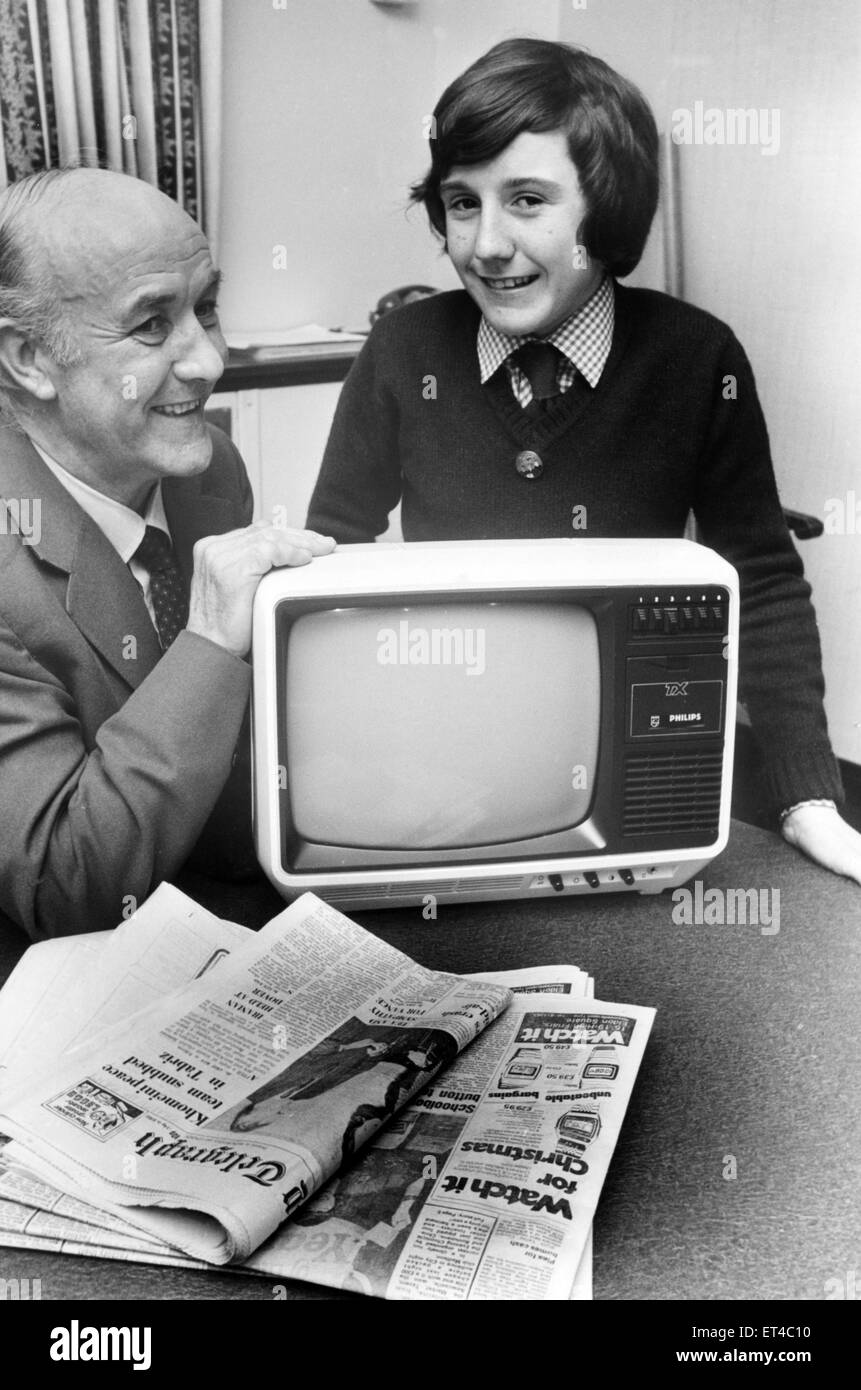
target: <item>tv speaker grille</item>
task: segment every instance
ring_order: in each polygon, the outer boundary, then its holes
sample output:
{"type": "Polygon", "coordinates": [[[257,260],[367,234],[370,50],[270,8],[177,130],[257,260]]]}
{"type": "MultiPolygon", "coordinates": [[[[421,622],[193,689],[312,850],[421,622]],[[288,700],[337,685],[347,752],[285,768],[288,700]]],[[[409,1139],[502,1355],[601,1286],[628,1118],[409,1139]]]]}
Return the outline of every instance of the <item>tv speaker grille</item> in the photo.
{"type": "MultiPolygon", "coordinates": [[[[439,881],[412,882],[409,886],[410,896],[417,897],[432,895],[437,898],[458,894],[473,894],[479,899],[484,895],[496,892],[515,893],[523,890],[529,877],[506,875],[493,878],[470,879],[462,878],[439,881]]],[[[396,899],[405,891],[403,885],[395,883],[383,883],[375,885],[336,887],[327,887],[324,894],[327,901],[335,907],[344,902],[359,907],[361,902],[392,898],[396,899]]]]}
{"type": "Polygon", "coordinates": [[[683,752],[679,751],[630,755],[625,763],[623,814],[623,834],[630,835],[662,833],[692,835],[714,838],[718,832],[721,800],[722,752],[683,752]]]}

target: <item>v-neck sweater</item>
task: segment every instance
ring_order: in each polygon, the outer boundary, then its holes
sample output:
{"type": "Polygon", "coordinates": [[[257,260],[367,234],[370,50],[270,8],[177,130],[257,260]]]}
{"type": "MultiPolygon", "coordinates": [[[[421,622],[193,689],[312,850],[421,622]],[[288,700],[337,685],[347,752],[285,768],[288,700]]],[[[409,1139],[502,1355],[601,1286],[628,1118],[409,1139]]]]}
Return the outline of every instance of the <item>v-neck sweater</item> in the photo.
{"type": "Polygon", "coordinates": [[[780,507],[766,430],[750,364],[730,329],[710,314],[659,293],[616,285],[615,335],[602,376],[594,389],[579,376],[570,390],[541,406],[520,407],[503,366],[482,387],[476,347],[480,311],[464,291],[447,292],[394,311],[377,322],[344,383],[306,524],[344,544],[372,540],[386,528],[388,515],[400,499],[404,540],[571,537],[680,537],[693,510],[702,540],[737,568],[741,583],[740,691],[764,757],[767,798],[776,810],[813,797],[843,798],[840,776],[828,739],[818,632],[807,582],[780,507]],[[520,476],[514,462],[524,449],[538,453],[544,469],[534,480],[520,476]]]}

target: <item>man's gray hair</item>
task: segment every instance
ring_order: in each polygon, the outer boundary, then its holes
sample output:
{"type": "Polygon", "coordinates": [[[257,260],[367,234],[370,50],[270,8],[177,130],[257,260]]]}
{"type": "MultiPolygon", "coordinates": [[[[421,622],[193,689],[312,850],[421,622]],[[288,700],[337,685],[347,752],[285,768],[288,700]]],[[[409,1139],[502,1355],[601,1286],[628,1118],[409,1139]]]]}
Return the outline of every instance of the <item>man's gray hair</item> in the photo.
{"type": "MultiPolygon", "coordinates": [[[[12,184],[0,196],[0,319],[9,319],[28,338],[42,345],[60,366],[69,366],[81,359],[80,348],[64,317],[50,270],[31,249],[32,232],[28,228],[29,210],[60,182],[75,174],[75,169],[52,169],[31,174],[12,184]]],[[[22,389],[8,377],[0,363],[0,409],[4,416],[14,415],[14,404],[22,389]]]]}

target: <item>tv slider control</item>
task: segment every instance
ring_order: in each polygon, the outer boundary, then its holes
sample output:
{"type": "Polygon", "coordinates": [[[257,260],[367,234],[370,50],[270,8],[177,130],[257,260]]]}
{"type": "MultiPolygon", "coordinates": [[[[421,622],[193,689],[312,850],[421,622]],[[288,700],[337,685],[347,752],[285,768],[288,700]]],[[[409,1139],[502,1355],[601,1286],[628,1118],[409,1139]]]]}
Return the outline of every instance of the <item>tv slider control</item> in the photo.
{"type": "Polygon", "coordinates": [[[562,892],[564,888],[563,880],[560,874],[553,873],[548,876],[548,880],[555,892],[562,892]]]}
{"type": "Polygon", "coordinates": [[[597,873],[593,871],[587,871],[584,875],[586,882],[591,888],[596,889],[599,887],[599,878],[597,873]]]}

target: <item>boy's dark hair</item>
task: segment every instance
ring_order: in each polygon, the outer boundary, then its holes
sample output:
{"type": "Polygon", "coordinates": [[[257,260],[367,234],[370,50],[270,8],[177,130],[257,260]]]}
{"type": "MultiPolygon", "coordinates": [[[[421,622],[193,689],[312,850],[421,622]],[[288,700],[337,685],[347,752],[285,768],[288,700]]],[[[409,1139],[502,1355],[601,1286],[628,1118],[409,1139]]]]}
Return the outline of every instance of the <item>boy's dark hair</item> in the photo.
{"type": "Polygon", "coordinates": [[[439,186],[453,166],[477,164],[493,159],[521,133],[564,130],[588,211],[578,234],[588,253],[615,276],[625,276],[635,268],[642,254],[658,200],[658,133],[650,107],[638,89],[604,62],[575,47],[546,40],[519,38],[499,42],[450,84],[435,107],[430,135],[431,167],[426,178],[411,188],[412,201],[423,202],[434,229],[445,237],[445,214],[439,186]]]}

